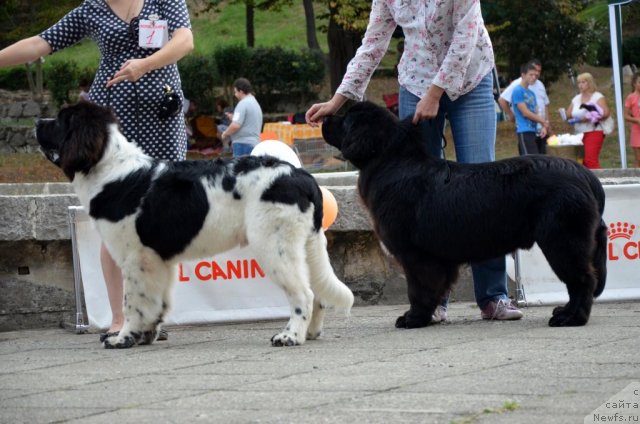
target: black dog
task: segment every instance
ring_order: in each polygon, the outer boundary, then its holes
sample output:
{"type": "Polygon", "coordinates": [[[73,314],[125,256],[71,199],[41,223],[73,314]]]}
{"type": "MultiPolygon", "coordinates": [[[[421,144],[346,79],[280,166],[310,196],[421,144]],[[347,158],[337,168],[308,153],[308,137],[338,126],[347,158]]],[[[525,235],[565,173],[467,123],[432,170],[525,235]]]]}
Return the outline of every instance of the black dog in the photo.
{"type": "Polygon", "coordinates": [[[403,267],[407,278],[410,309],[396,321],[396,328],[413,328],[429,325],[434,310],[444,293],[457,279],[459,265],[493,258],[521,249],[527,249],[537,242],[555,273],[567,286],[570,299],[566,305],[555,308],[549,326],[578,326],[587,324],[593,301],[604,289],[606,277],[606,226],[602,219],[605,197],[601,183],[588,169],[573,161],[547,156],[525,156],[483,164],[463,164],[445,161],[429,155],[417,129],[410,120],[400,121],[386,110],[372,103],[364,102],[353,106],[344,117],[333,116],[326,119],[322,128],[324,140],[339,149],[344,157],[360,170],[358,185],[360,195],[372,216],[377,235],[403,267]]]}

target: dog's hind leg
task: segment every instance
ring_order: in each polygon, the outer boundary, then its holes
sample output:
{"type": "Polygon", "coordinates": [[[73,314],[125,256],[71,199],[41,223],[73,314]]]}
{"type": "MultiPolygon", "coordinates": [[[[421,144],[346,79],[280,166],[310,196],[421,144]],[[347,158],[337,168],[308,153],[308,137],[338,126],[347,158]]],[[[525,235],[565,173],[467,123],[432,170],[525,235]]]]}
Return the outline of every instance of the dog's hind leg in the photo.
{"type": "Polygon", "coordinates": [[[604,290],[607,276],[607,227],[604,221],[600,219],[600,223],[596,230],[595,237],[596,247],[593,265],[596,271],[596,285],[594,293],[594,297],[598,297],[602,292],[604,290]]]}
{"type": "Polygon", "coordinates": [[[104,342],[104,348],[127,348],[137,344],[150,344],[156,339],[160,324],[164,319],[169,308],[171,284],[175,279],[175,266],[169,265],[160,260],[152,260],[147,259],[128,264],[122,269],[124,280],[124,309],[125,323],[118,335],[107,338],[104,342]]]}
{"type": "Polygon", "coordinates": [[[348,314],[354,302],[354,297],[352,293],[348,288],[335,274],[330,262],[326,247],[327,243],[325,235],[321,230],[313,233],[307,240],[306,245],[306,258],[309,269],[310,281],[310,285],[314,295],[313,310],[307,333],[307,339],[316,339],[322,333],[323,321],[326,307],[330,306],[342,309],[348,314]]]}
{"type": "Polygon", "coordinates": [[[562,326],[581,326],[586,324],[590,315],[596,284],[596,271],[593,266],[595,251],[595,241],[591,235],[586,239],[559,229],[555,228],[555,235],[537,241],[551,267],[559,279],[566,284],[569,296],[569,301],[566,305],[555,308],[549,321],[549,325],[553,327],[562,326]]]}
{"type": "Polygon", "coordinates": [[[289,346],[300,345],[305,342],[307,330],[312,315],[314,298],[309,281],[309,272],[305,258],[304,236],[302,231],[293,223],[283,223],[274,228],[274,233],[269,233],[263,228],[256,226],[247,230],[250,245],[253,247],[256,258],[267,275],[284,290],[290,305],[291,314],[290,319],[283,331],[273,336],[271,340],[273,346],[289,346]]]}
{"type": "Polygon", "coordinates": [[[410,304],[410,309],[397,319],[395,326],[399,328],[417,328],[426,326],[431,323],[432,315],[437,305],[456,279],[458,269],[457,265],[447,265],[426,259],[401,257],[399,259],[404,269],[408,286],[408,293],[410,304]]]}

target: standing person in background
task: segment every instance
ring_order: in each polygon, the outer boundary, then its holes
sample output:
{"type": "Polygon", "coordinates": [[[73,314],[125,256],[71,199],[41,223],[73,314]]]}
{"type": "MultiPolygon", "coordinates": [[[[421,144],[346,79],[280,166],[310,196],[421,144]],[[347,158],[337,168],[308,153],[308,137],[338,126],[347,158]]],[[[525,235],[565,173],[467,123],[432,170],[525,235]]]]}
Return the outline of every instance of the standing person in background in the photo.
{"type": "MultiPolygon", "coordinates": [[[[535,113],[543,117],[545,121],[549,121],[548,113],[550,101],[544,83],[539,79],[542,71],[542,67],[541,62],[537,59],[533,59],[527,63],[533,65],[537,73],[534,83],[529,85],[528,89],[534,92],[536,96],[537,109],[535,113]]],[[[523,82],[521,76],[510,83],[508,87],[501,93],[497,101],[510,122],[514,120],[514,115],[511,107],[513,90],[523,82]]],[[[537,151],[542,154],[546,153],[546,140],[551,133],[551,129],[549,127],[545,137],[541,137],[540,133],[542,129],[542,125],[537,125],[537,137],[536,141],[537,147],[537,151]]]]}
{"type": "Polygon", "coordinates": [[[518,150],[520,155],[535,154],[543,154],[547,149],[541,150],[539,140],[544,140],[547,134],[549,123],[545,118],[537,113],[538,109],[537,104],[537,96],[530,88],[537,79],[537,71],[535,67],[532,63],[527,63],[521,67],[521,73],[520,84],[513,89],[511,99],[513,114],[516,125],[516,132],[518,140],[518,150]],[[538,133],[538,126],[542,127],[538,133]]]}
{"type": "Polygon", "coordinates": [[[84,78],[79,81],[79,86],[80,90],[78,98],[79,103],[80,102],[91,102],[89,94],[91,83],[86,78],[84,78]]]}
{"type": "Polygon", "coordinates": [[[574,124],[576,133],[583,133],[584,155],[583,164],[590,169],[600,169],[599,155],[603,145],[605,135],[601,125],[598,123],[593,123],[587,118],[583,116],[579,118],[580,114],[578,112],[582,104],[593,103],[597,103],[602,110],[602,115],[600,121],[604,121],[611,115],[605,98],[601,93],[597,91],[597,86],[593,77],[590,73],[583,73],[577,76],[577,82],[580,93],[573,98],[570,105],[567,109],[567,116],[580,119],[580,121],[574,124]]]}
{"type": "MultiPolygon", "coordinates": [[[[398,24],[402,27],[405,37],[402,57],[398,65],[399,95],[399,117],[403,119],[409,117],[420,127],[426,147],[434,156],[442,157],[442,138],[446,115],[451,125],[457,161],[467,163],[487,162],[495,160],[496,119],[492,72],[495,65],[492,45],[482,17],[479,0],[452,1],[412,0],[397,2],[373,0],[369,23],[361,46],[348,66],[341,84],[332,98],[327,102],[312,105],[306,113],[306,121],[311,125],[318,125],[323,117],[336,113],[348,99],[361,100],[372,75],[386,53],[392,35],[398,24]]],[[[480,308],[482,318],[503,320],[520,319],[523,315],[508,298],[505,257],[501,257],[472,265],[476,302],[480,308]]],[[[433,316],[433,321],[446,321],[447,298],[443,300],[433,316]]]]}
{"type": "Polygon", "coordinates": [[[240,78],[233,82],[234,95],[239,101],[234,110],[231,123],[228,127],[222,134],[223,140],[230,138],[232,142],[232,147],[233,157],[249,155],[254,147],[259,143],[263,117],[261,108],[252,93],[252,87],[250,81],[245,78],[240,78]]]}
{"type": "MultiPolygon", "coordinates": [[[[0,67],[27,63],[77,43],[87,37],[93,39],[100,49],[100,63],[89,93],[90,100],[95,103],[112,108],[128,140],[134,142],[146,153],[158,159],[182,160],[186,157],[187,139],[184,120],[179,107],[172,116],[161,116],[160,111],[165,85],[169,85],[182,98],[181,84],[176,62],[194,49],[189,14],[184,0],[171,1],[165,0],[150,1],[138,0],[86,0],[50,28],[40,34],[17,42],[0,51],[0,67]],[[140,26],[142,20],[152,19],[159,23],[166,22],[165,29],[149,37],[140,26]],[[157,47],[148,48],[145,41],[153,41],[157,47]],[[168,41],[162,39],[165,30],[168,41]]],[[[123,280],[121,271],[111,256],[106,246],[102,245],[100,257],[113,319],[107,332],[100,335],[101,340],[118,332],[124,324],[123,307],[123,280]]],[[[167,333],[163,331],[159,339],[165,339],[167,333]]]]}
{"type": "Polygon", "coordinates": [[[627,97],[625,101],[624,119],[631,124],[630,140],[630,144],[633,150],[635,158],[634,165],[636,168],[640,168],[640,73],[637,72],[633,74],[631,81],[632,92],[627,97]]]}

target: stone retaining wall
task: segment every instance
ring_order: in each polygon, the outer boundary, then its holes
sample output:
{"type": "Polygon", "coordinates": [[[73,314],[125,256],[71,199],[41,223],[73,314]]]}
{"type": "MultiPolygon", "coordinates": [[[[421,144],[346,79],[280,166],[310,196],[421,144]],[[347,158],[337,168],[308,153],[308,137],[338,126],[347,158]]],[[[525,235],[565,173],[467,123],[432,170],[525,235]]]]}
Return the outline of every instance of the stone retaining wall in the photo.
{"type": "Polygon", "coordinates": [[[33,122],[37,118],[50,115],[50,108],[48,103],[38,103],[32,100],[22,100],[4,104],[0,104],[0,154],[34,152],[38,151],[38,144],[34,134],[34,126],[33,122]]]}

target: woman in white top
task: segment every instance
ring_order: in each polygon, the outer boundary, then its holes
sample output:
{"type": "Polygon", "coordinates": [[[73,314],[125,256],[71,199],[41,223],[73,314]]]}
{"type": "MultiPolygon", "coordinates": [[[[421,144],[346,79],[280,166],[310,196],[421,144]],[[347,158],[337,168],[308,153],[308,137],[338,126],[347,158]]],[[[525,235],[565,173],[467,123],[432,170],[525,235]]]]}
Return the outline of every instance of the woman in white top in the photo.
{"type": "MultiPolygon", "coordinates": [[[[575,123],[575,129],[576,133],[583,133],[584,155],[583,164],[590,169],[600,169],[599,156],[603,143],[605,135],[601,123],[592,123],[587,117],[583,117],[581,121],[575,123]]],[[[597,86],[593,77],[590,73],[583,73],[577,76],[577,82],[580,93],[573,98],[570,105],[567,109],[567,117],[578,117],[577,112],[582,104],[590,103],[595,103],[601,107],[603,112],[600,121],[604,121],[611,115],[605,98],[601,93],[597,91],[597,86]]]]}
{"type": "MultiPolygon", "coordinates": [[[[442,152],[442,136],[446,115],[451,125],[457,161],[471,163],[495,161],[496,116],[491,72],[495,65],[492,45],[482,17],[479,0],[373,0],[369,23],[360,48],[348,66],[342,82],[334,96],[328,102],[313,104],[304,117],[310,125],[317,125],[324,116],[334,114],[348,99],[361,100],[374,71],[386,53],[394,30],[400,24],[405,35],[404,50],[398,66],[399,94],[399,115],[401,119],[411,118],[415,124],[420,126],[426,146],[433,155],[440,157],[442,152]]],[[[519,319],[524,315],[511,302],[507,294],[505,257],[472,264],[476,300],[484,319],[519,319]]],[[[435,312],[434,321],[446,321],[446,299],[435,312]]]]}

